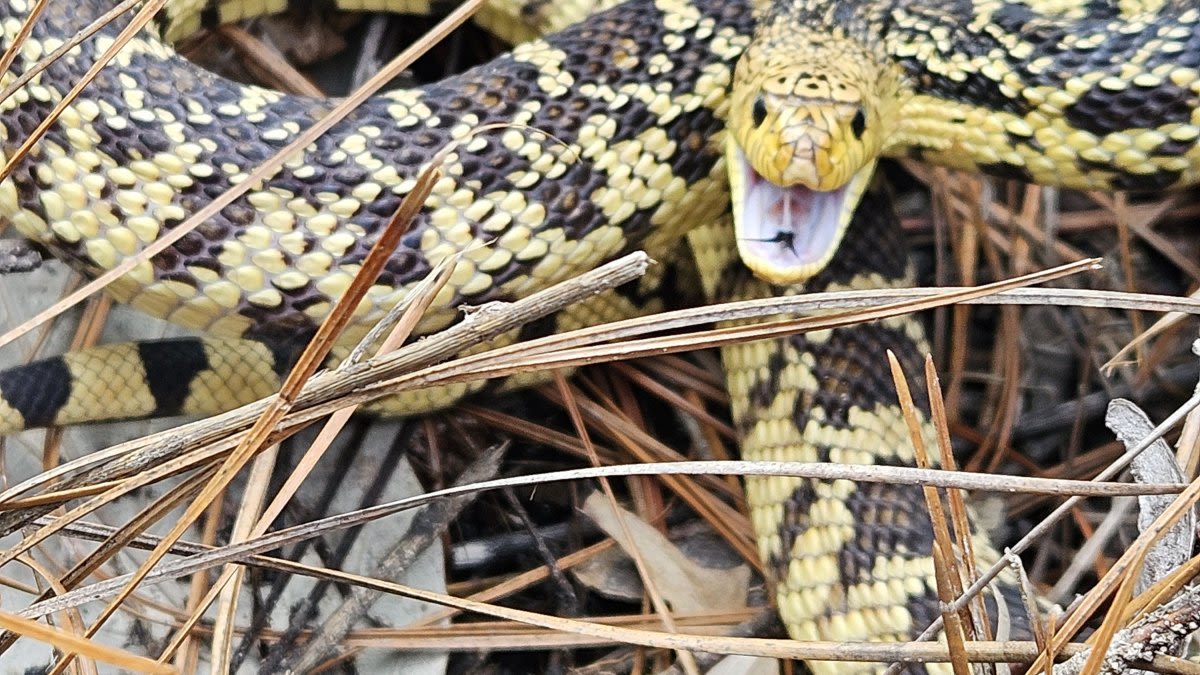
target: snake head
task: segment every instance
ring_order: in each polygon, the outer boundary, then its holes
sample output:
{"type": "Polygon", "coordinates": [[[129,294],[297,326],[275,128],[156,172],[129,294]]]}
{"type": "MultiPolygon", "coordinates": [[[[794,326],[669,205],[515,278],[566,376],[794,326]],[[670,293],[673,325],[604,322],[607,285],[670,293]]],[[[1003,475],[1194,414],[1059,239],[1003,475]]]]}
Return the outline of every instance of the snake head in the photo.
{"type": "Polygon", "coordinates": [[[900,104],[900,76],[893,66],[847,40],[813,34],[811,43],[797,48],[795,40],[779,46],[769,39],[756,39],[739,62],[735,71],[727,138],[726,158],[730,176],[739,253],[746,265],[769,283],[801,283],[820,271],[832,257],[870,179],[890,131],[897,126],[900,104]]]}

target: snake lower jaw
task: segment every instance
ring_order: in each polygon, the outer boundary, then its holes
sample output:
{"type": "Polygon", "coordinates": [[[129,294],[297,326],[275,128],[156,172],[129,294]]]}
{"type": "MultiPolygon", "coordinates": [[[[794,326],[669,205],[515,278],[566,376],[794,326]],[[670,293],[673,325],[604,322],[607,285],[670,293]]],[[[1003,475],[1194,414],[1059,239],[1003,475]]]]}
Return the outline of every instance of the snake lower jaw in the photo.
{"type": "Polygon", "coordinates": [[[729,173],[734,224],[738,251],[743,263],[761,279],[772,284],[786,285],[803,283],[821,271],[834,256],[856,208],[874,173],[875,161],[862,168],[840,187],[826,191],[815,190],[799,184],[783,187],[766,180],[754,169],[731,134],[726,140],[726,160],[729,173]]]}

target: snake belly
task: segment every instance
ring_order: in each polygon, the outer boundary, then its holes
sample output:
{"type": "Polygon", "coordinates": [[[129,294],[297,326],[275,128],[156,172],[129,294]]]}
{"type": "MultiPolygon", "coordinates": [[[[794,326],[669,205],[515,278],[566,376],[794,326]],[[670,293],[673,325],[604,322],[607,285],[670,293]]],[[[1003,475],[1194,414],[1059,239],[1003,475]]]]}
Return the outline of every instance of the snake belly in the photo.
{"type": "MultiPolygon", "coordinates": [[[[365,302],[346,340],[355,341],[441,259],[471,247],[420,331],[431,332],[456,320],[455,306],[526,295],[636,247],[668,260],[682,237],[700,223],[722,222],[728,198],[720,149],[732,65],[750,39],[753,20],[745,3],[636,0],[459,76],[427,87],[375,97],[267,181],[112,287],[111,293],[149,313],[227,339],[108,347],[0,374],[0,418],[13,428],[85,415],[114,396],[98,373],[134,363],[129,382],[151,384],[157,363],[190,363],[163,405],[162,392],[146,386],[142,414],[201,409],[200,398],[236,403],[231,392],[196,394],[191,385],[259,372],[267,383],[280,367],[278,355],[258,345],[312,330],[344,291],[379,229],[439,147],[461,140],[423,213],[365,302]],[[467,138],[472,126],[515,123],[499,133],[467,138]],[[54,379],[67,376],[66,392],[29,391],[54,379]],[[49,399],[58,406],[48,412],[30,412],[49,399]]],[[[323,113],[325,103],[230,83],[189,65],[152,36],[142,35],[90,86],[0,188],[0,206],[22,233],[89,275],[111,268],[230,186],[323,113]]],[[[781,613],[794,638],[833,640],[903,639],[922,629],[936,611],[925,513],[917,491],[897,486],[768,479],[747,483],[759,545],[775,577],[781,613]]],[[[916,321],[892,322],[725,349],[734,413],[749,458],[909,464],[908,440],[884,372],[884,349],[894,349],[916,379],[925,342],[916,321]]],[[[880,254],[899,251],[894,215],[885,201],[854,221],[843,252],[807,288],[905,283],[904,262],[880,254]]],[[[6,156],[26,137],[115,32],[109,30],[50,67],[0,107],[0,124],[6,156]]],[[[772,288],[752,280],[734,260],[727,226],[691,234],[709,290],[728,298],[805,290],[772,288]]],[[[52,2],[6,82],[108,5],[86,0],[68,10],[52,2]]],[[[7,40],[27,8],[23,0],[2,3],[7,40]]],[[[449,405],[466,391],[411,403],[408,410],[449,405]]],[[[845,673],[876,669],[870,665],[812,664],[818,671],[845,673]]],[[[982,539],[975,545],[985,562],[995,555],[982,539]]],[[[617,297],[623,313],[641,302],[617,297]]]]}

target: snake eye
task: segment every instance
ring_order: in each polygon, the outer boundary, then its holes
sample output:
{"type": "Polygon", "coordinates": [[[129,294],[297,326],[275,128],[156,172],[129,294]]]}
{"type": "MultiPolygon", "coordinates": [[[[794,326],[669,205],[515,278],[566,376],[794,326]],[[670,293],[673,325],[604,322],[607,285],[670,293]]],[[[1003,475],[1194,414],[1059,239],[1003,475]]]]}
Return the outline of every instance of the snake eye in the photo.
{"type": "Polygon", "coordinates": [[[754,101],[752,109],[752,119],[754,126],[758,127],[763,125],[766,119],[768,112],[763,98],[760,94],[754,101]]]}
{"type": "Polygon", "coordinates": [[[861,139],[865,130],[866,123],[865,114],[862,108],[859,108],[852,119],[850,125],[853,133],[857,139],[861,139]]]}

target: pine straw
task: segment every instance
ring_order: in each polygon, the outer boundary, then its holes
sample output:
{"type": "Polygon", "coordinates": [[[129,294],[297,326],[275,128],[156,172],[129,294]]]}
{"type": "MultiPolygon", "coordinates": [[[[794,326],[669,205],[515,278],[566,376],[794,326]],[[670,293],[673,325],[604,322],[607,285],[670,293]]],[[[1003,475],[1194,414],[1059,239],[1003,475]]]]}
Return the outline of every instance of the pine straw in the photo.
{"type": "MultiPolygon", "coordinates": [[[[26,526],[26,540],[1,558],[34,566],[49,589],[16,613],[26,617],[58,616],[76,636],[85,630],[78,607],[113,597],[132,580],[108,566],[115,552],[157,549],[173,557],[148,570],[142,585],[191,576],[192,588],[186,608],[156,606],[134,588],[122,610],[169,627],[177,638],[166,652],[184,672],[193,672],[203,651],[209,663],[236,665],[235,653],[252,645],[308,644],[320,619],[282,634],[258,616],[249,627],[236,619],[236,591],[243,569],[272,570],[283,578],[307,577],[440,603],[447,608],[407,627],[352,629],[338,640],[344,652],[322,663],[326,669],[364,649],[540,652],[575,647],[604,648],[620,668],[649,670],[687,652],[896,661],[948,657],[942,644],[844,645],[728,636],[751,612],[686,615],[619,610],[587,622],[493,604],[507,600],[553,610],[551,591],[567,571],[613,548],[612,541],[593,536],[575,550],[516,571],[497,565],[489,579],[459,581],[455,595],[443,595],[268,554],[426,503],[433,495],[318,518],[266,533],[283,502],[270,505],[262,492],[275,469],[260,450],[333,413],[409,387],[620,360],[612,365],[589,368],[570,383],[543,389],[536,404],[558,410],[528,419],[474,404],[419,424],[417,435],[428,448],[467,446],[465,454],[430,453],[424,468],[431,485],[447,484],[470,455],[506,437],[537,450],[509,470],[531,476],[444,491],[445,495],[607,476],[624,478],[612,495],[648,522],[665,525],[664,513],[686,513],[708,525],[746,564],[759,568],[735,475],[760,471],[1003,491],[1017,537],[1040,522],[1042,536],[1020,542],[1034,584],[1048,589],[1105,512],[1106,501],[1066,500],[1061,495],[1131,495],[1127,485],[1069,481],[1093,479],[1126,452],[1093,427],[1097,404],[1116,392],[1179,403],[1195,379],[1194,358],[1185,355],[1187,321],[1164,328],[1103,381],[1096,370],[1153,319],[1142,312],[1199,312],[1200,304],[1176,298],[1200,282],[1193,242],[1171,234],[1173,222],[1187,222],[1200,206],[1180,196],[1130,204],[1106,195],[1068,195],[916,166],[909,168],[932,193],[932,207],[917,209],[905,224],[926,255],[928,283],[965,288],[861,294],[843,293],[687,310],[447,361],[448,356],[486,338],[485,325],[496,330],[567,304],[644,268],[645,260],[627,260],[530,303],[493,307],[454,330],[371,361],[297,381],[276,422],[251,430],[270,402],[62,462],[53,441],[46,444],[45,472],[0,494],[0,520],[8,530],[26,526]],[[950,467],[949,440],[966,447],[962,472],[739,463],[720,373],[711,353],[688,354],[726,343],[846,324],[931,308],[935,348],[930,373],[944,375],[941,460],[950,467]],[[1074,383],[1029,381],[1047,368],[1036,352],[1048,344],[1044,334],[1027,340],[1021,305],[1032,305],[1070,350],[1049,360],[1074,362],[1074,383]],[[206,490],[215,501],[198,541],[162,539],[146,534],[147,527],[176,513],[206,490]],[[118,529],[95,524],[93,510],[172,477],[177,482],[118,529]],[[1027,282],[971,289],[988,280],[1007,279],[1102,253],[1117,262],[1096,275],[1088,261],[1052,274],[1057,289],[1007,289],[1027,282]],[[217,467],[237,455],[254,458],[259,495],[224,493],[217,467]],[[703,330],[717,318],[777,315],[783,310],[822,310],[823,317],[730,331],[703,330]],[[26,553],[39,541],[63,570],[41,568],[26,553]],[[84,558],[71,559],[75,538],[107,542],[84,558]],[[610,468],[544,474],[536,469],[583,464],[610,468]],[[213,620],[199,618],[224,586],[226,591],[213,620]],[[198,572],[236,561],[217,582],[198,572]],[[646,466],[698,457],[716,462],[646,466]],[[232,518],[239,522],[225,538],[219,525],[232,518]],[[668,651],[633,652],[622,645],[642,645],[668,651]],[[463,611],[496,617],[481,624],[463,611]],[[992,330],[974,330],[979,313],[992,330]],[[1061,520],[1042,520],[1055,504],[1061,520]],[[1071,285],[1111,288],[1082,292],[1071,285]]],[[[980,639],[954,610],[949,654],[960,673],[968,660],[1032,661],[1038,645],[980,639]]],[[[1074,592],[1092,592],[1072,616],[1086,619],[1126,576],[1119,543],[1104,546],[1074,592]]],[[[1131,622],[1150,597],[1168,597],[1200,564],[1195,559],[1174,577],[1135,599],[1126,594],[1108,610],[1104,636],[1131,622]]],[[[939,557],[939,590],[948,602],[987,570],[961,569],[954,555],[939,557]]],[[[942,549],[965,528],[964,511],[955,496],[943,516],[938,495],[930,494],[942,549]]],[[[79,345],[93,342],[107,309],[101,300],[80,329],[79,345]]],[[[1149,668],[1163,672],[1199,672],[1194,664],[1159,656],[1149,668]]],[[[75,644],[81,663],[112,659],[112,648],[75,644]]],[[[1182,464],[1190,470],[1200,461],[1193,433],[1183,432],[1182,464]]],[[[546,656],[547,662],[589,664],[596,650],[546,656]]],[[[301,483],[323,450],[289,477],[300,491],[316,488],[301,483]]],[[[1057,654],[1070,655],[1083,647],[1056,637],[1057,654]]],[[[66,307],[63,303],[23,324],[25,331],[66,307]]],[[[122,667],[138,671],[144,664],[128,653],[122,667]]],[[[1138,492],[1180,491],[1182,486],[1146,486],[1138,492]]],[[[12,617],[15,633],[42,639],[12,617]]],[[[1169,404],[1154,411],[1163,420],[1175,407],[1169,404]]],[[[65,302],[91,294],[92,285],[65,302]]]]}

